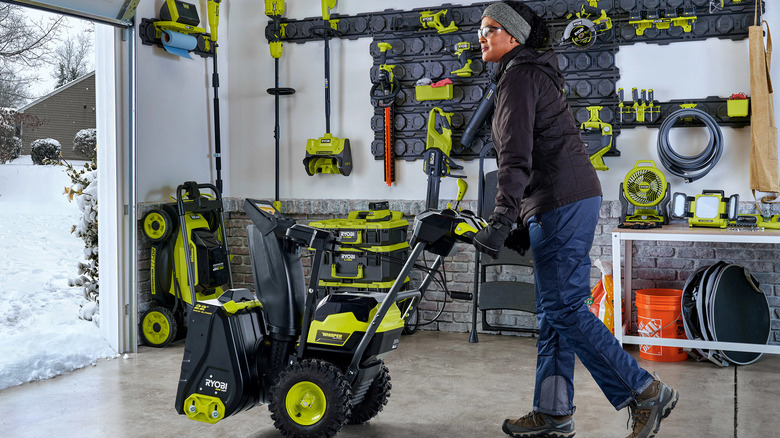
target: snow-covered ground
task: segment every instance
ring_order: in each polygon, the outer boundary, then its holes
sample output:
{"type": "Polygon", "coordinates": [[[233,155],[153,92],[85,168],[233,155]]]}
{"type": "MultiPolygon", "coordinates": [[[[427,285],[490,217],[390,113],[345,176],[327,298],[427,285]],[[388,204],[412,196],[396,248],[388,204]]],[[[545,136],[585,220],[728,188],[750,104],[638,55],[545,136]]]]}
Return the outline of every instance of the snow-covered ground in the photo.
{"type": "Polygon", "coordinates": [[[45,379],[95,363],[99,358],[116,357],[116,353],[101,336],[96,323],[79,319],[79,307],[83,300],[80,288],[68,287],[68,278],[77,276],[77,263],[83,259],[83,242],[71,233],[71,227],[77,223],[80,213],[76,202],[69,203],[62,190],[71,183],[63,167],[33,165],[29,156],[23,156],[10,163],[0,165],[0,390],[34,380],[45,379]]]}

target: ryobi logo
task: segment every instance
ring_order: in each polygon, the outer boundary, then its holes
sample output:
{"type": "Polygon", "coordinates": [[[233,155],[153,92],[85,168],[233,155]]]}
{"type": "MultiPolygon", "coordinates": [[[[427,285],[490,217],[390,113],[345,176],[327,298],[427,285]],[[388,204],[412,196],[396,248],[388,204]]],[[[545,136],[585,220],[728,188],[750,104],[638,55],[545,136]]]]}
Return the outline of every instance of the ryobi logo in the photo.
{"type": "Polygon", "coordinates": [[[356,231],[340,231],[339,236],[342,239],[354,239],[358,236],[357,235],[356,231]]]}
{"type": "Polygon", "coordinates": [[[205,381],[205,386],[211,388],[212,388],[218,391],[226,392],[228,388],[228,383],[208,378],[205,381]]]}
{"type": "Polygon", "coordinates": [[[425,23],[429,22],[433,22],[435,17],[431,16],[427,16],[425,17],[421,17],[421,22],[425,23]]]}
{"type": "Polygon", "coordinates": [[[201,219],[201,216],[196,214],[192,214],[191,216],[190,214],[190,218],[193,220],[196,220],[201,219]]]}
{"type": "Polygon", "coordinates": [[[323,139],[322,138],[321,143],[329,143],[327,144],[331,143],[331,140],[329,139],[323,139]]]}
{"type": "Polygon", "coordinates": [[[354,254],[342,254],[340,257],[342,261],[347,262],[352,262],[356,260],[356,255],[354,254]]]}

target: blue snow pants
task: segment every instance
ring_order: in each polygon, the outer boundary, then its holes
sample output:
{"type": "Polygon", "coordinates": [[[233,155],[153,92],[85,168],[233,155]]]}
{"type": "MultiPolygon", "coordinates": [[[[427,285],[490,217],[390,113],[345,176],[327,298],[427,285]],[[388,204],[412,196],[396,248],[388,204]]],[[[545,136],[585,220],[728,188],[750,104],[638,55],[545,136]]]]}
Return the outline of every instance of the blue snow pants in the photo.
{"type": "Polygon", "coordinates": [[[575,353],[591,374],[611,404],[618,410],[626,406],[653,382],[653,377],[638,365],[635,359],[623,349],[605,325],[590,312],[585,302],[590,294],[591,250],[602,197],[594,197],[572,203],[557,209],[532,216],[528,223],[534,260],[535,298],[540,333],[537,346],[538,350],[533,410],[551,415],[570,415],[573,411],[575,353]]]}

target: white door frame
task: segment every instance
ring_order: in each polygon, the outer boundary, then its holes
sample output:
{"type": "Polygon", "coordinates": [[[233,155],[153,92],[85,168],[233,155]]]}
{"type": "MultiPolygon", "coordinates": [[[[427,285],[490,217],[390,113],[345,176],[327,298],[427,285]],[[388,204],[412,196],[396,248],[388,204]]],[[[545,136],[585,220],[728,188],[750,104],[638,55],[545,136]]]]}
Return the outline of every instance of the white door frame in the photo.
{"type": "Polygon", "coordinates": [[[100,307],[100,321],[101,333],[118,353],[137,351],[136,311],[137,307],[137,238],[135,198],[136,185],[135,104],[135,28],[122,29],[96,24],[96,99],[98,155],[98,236],[100,259],[99,267],[100,307]]]}

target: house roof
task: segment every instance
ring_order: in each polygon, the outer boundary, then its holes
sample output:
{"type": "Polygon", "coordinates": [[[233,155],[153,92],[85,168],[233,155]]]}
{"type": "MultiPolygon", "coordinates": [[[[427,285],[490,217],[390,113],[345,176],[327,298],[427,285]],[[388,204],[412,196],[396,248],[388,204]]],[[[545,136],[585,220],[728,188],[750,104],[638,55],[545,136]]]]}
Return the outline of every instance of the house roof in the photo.
{"type": "Polygon", "coordinates": [[[33,106],[69,88],[77,85],[90,77],[95,75],[95,70],[82,76],[62,86],[55,89],[51,92],[21,107],[17,111],[21,113],[33,106]]]}

